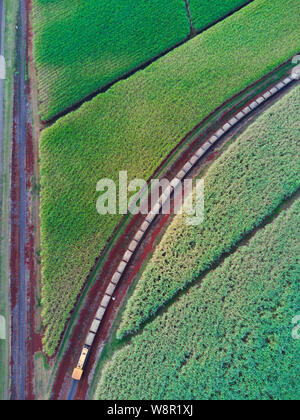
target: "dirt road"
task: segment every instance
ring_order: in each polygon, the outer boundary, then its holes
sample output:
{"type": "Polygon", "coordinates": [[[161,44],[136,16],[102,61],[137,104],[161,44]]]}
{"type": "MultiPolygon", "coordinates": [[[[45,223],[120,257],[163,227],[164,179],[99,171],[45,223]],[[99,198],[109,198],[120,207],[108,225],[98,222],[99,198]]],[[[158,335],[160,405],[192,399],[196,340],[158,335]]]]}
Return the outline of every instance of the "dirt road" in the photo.
{"type": "Polygon", "coordinates": [[[26,263],[27,259],[28,230],[27,226],[29,193],[28,188],[28,175],[26,171],[26,160],[28,152],[26,147],[28,132],[28,120],[30,116],[30,110],[27,98],[26,69],[26,4],[25,0],[20,0],[20,6],[17,29],[16,62],[16,71],[14,81],[14,108],[13,131],[12,173],[11,212],[11,257],[10,261],[11,271],[11,327],[12,331],[11,350],[11,399],[18,400],[25,400],[29,394],[28,376],[31,372],[27,368],[28,317],[27,312],[31,303],[27,296],[30,283],[30,274],[26,263]]]}
{"type": "MultiPolygon", "coordinates": [[[[4,143],[4,110],[3,106],[4,100],[4,86],[5,80],[0,79],[0,324],[2,323],[2,331],[0,331],[0,400],[7,399],[8,377],[8,368],[7,364],[8,356],[8,352],[7,331],[4,330],[7,328],[7,292],[8,282],[6,273],[7,263],[6,253],[2,251],[6,248],[7,233],[6,214],[6,210],[4,193],[5,189],[4,187],[6,171],[5,166],[5,159],[6,159],[4,143]]],[[[0,52],[1,56],[4,56],[4,40],[5,22],[4,17],[5,13],[4,9],[3,0],[0,0],[0,52]]]]}

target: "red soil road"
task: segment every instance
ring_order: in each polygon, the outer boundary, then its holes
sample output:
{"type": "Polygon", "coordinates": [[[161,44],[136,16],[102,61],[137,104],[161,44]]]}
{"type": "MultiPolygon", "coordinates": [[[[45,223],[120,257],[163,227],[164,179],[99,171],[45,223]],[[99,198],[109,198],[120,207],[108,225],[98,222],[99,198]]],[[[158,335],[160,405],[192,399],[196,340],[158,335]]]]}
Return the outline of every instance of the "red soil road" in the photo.
{"type": "Polygon", "coordinates": [[[20,2],[21,6],[18,47],[17,48],[17,62],[21,62],[20,76],[15,79],[14,119],[13,134],[12,167],[11,214],[11,255],[10,260],[11,276],[12,342],[11,371],[11,399],[19,399],[34,400],[34,353],[41,349],[41,338],[35,334],[35,263],[34,240],[34,228],[31,222],[31,180],[34,173],[34,160],[32,130],[29,101],[30,93],[29,83],[25,81],[25,61],[29,51],[24,48],[25,36],[27,40],[26,44],[28,50],[31,40],[30,32],[25,30],[28,23],[28,13],[30,1],[20,2]]]}
{"type": "MultiPolygon", "coordinates": [[[[34,376],[35,368],[34,353],[42,351],[42,338],[40,334],[36,332],[35,328],[36,324],[36,269],[35,246],[35,236],[34,238],[35,229],[33,219],[31,212],[32,204],[32,179],[35,174],[35,164],[34,141],[32,130],[32,122],[30,113],[28,113],[27,124],[26,151],[26,161],[25,170],[27,179],[26,184],[28,195],[27,230],[27,238],[25,250],[25,262],[29,273],[30,283],[27,291],[28,311],[27,336],[26,348],[27,354],[27,366],[28,370],[27,375],[27,399],[35,399],[34,388],[34,376]]],[[[27,64],[28,66],[33,56],[33,34],[30,16],[32,9],[32,0],[26,0],[26,18],[27,22],[26,41],[26,49],[27,64]]],[[[31,80],[28,76],[27,91],[28,101],[31,97],[31,80]]],[[[29,70],[27,75],[30,75],[29,70]]]]}

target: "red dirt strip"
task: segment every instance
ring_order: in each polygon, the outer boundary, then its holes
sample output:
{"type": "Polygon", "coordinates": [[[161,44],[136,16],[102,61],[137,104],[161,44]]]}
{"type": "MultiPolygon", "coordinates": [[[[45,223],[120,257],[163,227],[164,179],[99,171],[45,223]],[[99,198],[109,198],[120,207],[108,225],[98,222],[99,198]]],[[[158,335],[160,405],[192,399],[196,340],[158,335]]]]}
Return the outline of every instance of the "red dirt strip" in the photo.
{"type": "Polygon", "coordinates": [[[26,400],[34,400],[34,352],[41,348],[40,337],[35,334],[35,262],[34,239],[34,229],[31,219],[31,196],[32,178],[34,174],[34,162],[33,143],[30,108],[30,87],[25,77],[26,60],[28,56],[28,50],[31,40],[31,35],[28,29],[28,14],[30,2],[21,0],[19,18],[17,40],[17,72],[15,78],[13,140],[12,161],[11,206],[11,255],[10,259],[11,275],[11,291],[12,335],[11,344],[12,348],[11,361],[11,399],[26,400]]]}

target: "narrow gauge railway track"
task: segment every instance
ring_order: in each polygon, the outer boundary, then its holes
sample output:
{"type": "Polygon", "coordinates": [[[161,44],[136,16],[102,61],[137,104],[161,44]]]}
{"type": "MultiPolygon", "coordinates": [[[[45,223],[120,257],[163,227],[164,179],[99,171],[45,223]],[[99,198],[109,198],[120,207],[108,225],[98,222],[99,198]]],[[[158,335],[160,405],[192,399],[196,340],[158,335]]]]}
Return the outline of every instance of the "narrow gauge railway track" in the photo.
{"type": "Polygon", "coordinates": [[[161,195],[139,227],[123,256],[116,271],[114,273],[101,301],[95,316],[91,324],[85,339],[83,348],[78,363],[73,372],[73,380],[71,390],[67,399],[73,399],[76,394],[76,390],[78,383],[84,373],[84,368],[93,347],[96,336],[99,332],[103,320],[112,300],[114,300],[114,294],[125,273],[128,266],[135,253],[141,244],[147,232],[160,212],[164,204],[169,200],[172,195],[176,195],[176,189],[181,182],[192,170],[196,166],[200,159],[210,151],[215,144],[235,127],[239,123],[264,104],[295,81],[293,77],[289,76],[283,79],[275,85],[265,91],[258,97],[243,108],[234,115],[205,142],[201,146],[191,158],[186,162],[161,195]]]}

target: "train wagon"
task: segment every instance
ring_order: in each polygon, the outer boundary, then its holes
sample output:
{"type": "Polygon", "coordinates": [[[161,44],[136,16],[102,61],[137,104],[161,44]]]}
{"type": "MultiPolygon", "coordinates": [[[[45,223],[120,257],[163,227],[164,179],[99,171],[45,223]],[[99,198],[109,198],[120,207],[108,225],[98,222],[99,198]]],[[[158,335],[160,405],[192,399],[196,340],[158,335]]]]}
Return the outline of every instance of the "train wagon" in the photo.
{"type": "Polygon", "coordinates": [[[76,367],[73,371],[72,378],[75,380],[79,381],[81,378],[83,373],[83,369],[86,362],[89,350],[87,347],[84,347],[80,356],[78,363],[76,367]]]}

